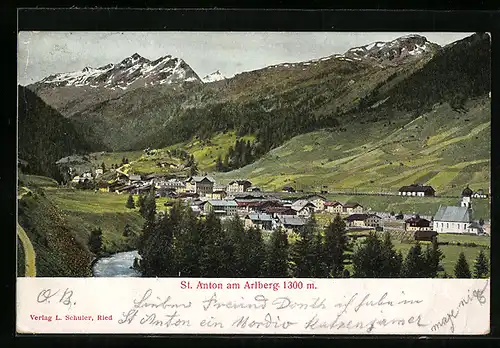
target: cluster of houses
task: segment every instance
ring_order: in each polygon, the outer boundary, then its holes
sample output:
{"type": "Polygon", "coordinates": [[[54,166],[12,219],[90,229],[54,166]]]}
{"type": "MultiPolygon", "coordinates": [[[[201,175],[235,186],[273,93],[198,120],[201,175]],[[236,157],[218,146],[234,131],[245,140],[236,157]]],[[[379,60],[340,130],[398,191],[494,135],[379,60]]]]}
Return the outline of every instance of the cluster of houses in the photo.
{"type": "MultiPolygon", "coordinates": [[[[264,194],[260,192],[253,192],[249,191],[245,192],[238,191],[233,193],[228,190],[227,195],[224,199],[214,199],[210,197],[185,197],[184,199],[189,202],[191,209],[196,213],[200,215],[206,215],[213,212],[222,219],[238,216],[242,218],[246,228],[257,227],[263,230],[271,231],[279,227],[283,229],[287,232],[293,231],[305,226],[313,213],[324,212],[331,202],[328,202],[325,197],[318,195],[308,195],[294,200],[277,197],[271,194],[264,194]]],[[[348,226],[359,226],[378,225],[374,222],[371,214],[363,214],[363,207],[358,204],[347,204],[340,214],[347,215],[345,220],[348,226]],[[359,213],[350,214],[355,211],[359,213]]]]}
{"type": "MultiPolygon", "coordinates": [[[[271,193],[264,193],[248,180],[234,180],[225,185],[217,185],[215,179],[209,176],[192,176],[184,180],[176,178],[167,179],[163,176],[154,174],[146,176],[119,173],[119,178],[112,184],[105,183],[100,190],[119,193],[139,194],[154,190],[156,197],[172,197],[187,201],[194,212],[200,215],[206,215],[213,212],[222,219],[238,215],[243,218],[246,227],[258,227],[264,230],[271,230],[280,227],[288,231],[293,230],[305,225],[309,217],[314,213],[324,212],[341,215],[350,229],[383,229],[383,218],[377,214],[369,213],[360,203],[329,201],[323,196],[316,194],[307,195],[293,199],[283,199],[271,193]]],[[[472,198],[485,198],[489,197],[481,190],[474,192],[467,186],[463,191],[458,206],[441,206],[432,218],[426,219],[416,215],[404,221],[404,230],[414,233],[415,239],[428,239],[440,233],[484,234],[484,228],[472,219],[472,198]]],[[[413,184],[408,186],[403,186],[399,191],[399,195],[424,197],[436,195],[432,187],[419,184],[413,184]]],[[[74,178],[73,183],[92,179],[92,173],[85,173],[74,178]]],[[[95,178],[102,174],[101,169],[96,169],[95,178]]],[[[284,187],[282,191],[293,192],[289,187],[284,187]]]]}
{"type": "Polygon", "coordinates": [[[264,193],[257,187],[253,186],[249,180],[234,180],[225,185],[217,185],[215,179],[209,176],[192,176],[183,181],[176,178],[170,179],[153,175],[141,177],[137,175],[130,174],[122,177],[113,184],[101,190],[119,193],[139,194],[154,190],[156,197],[170,197],[180,199],[188,203],[194,213],[203,216],[213,212],[222,219],[240,216],[244,221],[246,228],[257,227],[264,230],[273,230],[280,227],[289,232],[305,225],[313,213],[322,212],[338,213],[345,217],[348,227],[379,226],[378,217],[372,214],[364,214],[364,207],[357,203],[350,203],[330,202],[323,196],[314,194],[292,199],[281,198],[271,193],[264,193]]]}
{"type": "Polygon", "coordinates": [[[462,192],[459,206],[445,206],[441,205],[431,220],[425,219],[417,215],[409,219],[405,220],[405,230],[414,232],[416,239],[424,239],[431,238],[441,233],[466,234],[474,234],[478,235],[485,234],[484,228],[477,222],[472,220],[472,203],[471,198],[476,198],[473,191],[467,186],[462,192]]]}

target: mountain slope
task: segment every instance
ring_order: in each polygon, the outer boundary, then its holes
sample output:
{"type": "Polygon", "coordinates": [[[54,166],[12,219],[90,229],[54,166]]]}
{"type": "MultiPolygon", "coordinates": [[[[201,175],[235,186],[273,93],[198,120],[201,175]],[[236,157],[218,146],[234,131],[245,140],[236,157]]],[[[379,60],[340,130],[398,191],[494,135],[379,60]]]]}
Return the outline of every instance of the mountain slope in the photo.
{"type": "Polygon", "coordinates": [[[204,83],[208,83],[224,80],[227,78],[218,70],[214,72],[210,74],[209,74],[202,78],[202,80],[204,83]]]}
{"type": "MultiPolygon", "coordinates": [[[[90,267],[93,256],[88,250],[84,242],[79,240],[77,235],[72,231],[72,227],[65,217],[63,213],[54,206],[45,196],[43,190],[32,187],[30,194],[24,195],[19,201],[19,209],[18,213],[19,225],[24,229],[32,244],[36,253],[36,269],[38,277],[51,277],[56,276],[65,277],[85,277],[91,275],[90,267]]],[[[19,274],[22,276],[24,272],[20,270],[19,274]]],[[[25,253],[23,250],[23,257],[25,253]]]]}
{"type": "Polygon", "coordinates": [[[454,109],[461,111],[468,97],[482,96],[490,90],[490,42],[488,34],[476,34],[442,48],[419,36],[412,35],[386,43],[377,43],[348,51],[345,55],[334,55],[306,62],[281,64],[254,71],[242,73],[220,82],[175,87],[163,85],[152,88],[137,88],[73,113],[71,118],[78,129],[90,128],[85,134],[94,141],[102,141],[113,151],[163,147],[196,139],[206,140],[219,133],[234,131],[240,136],[251,135],[256,139],[254,150],[259,156],[295,136],[320,129],[346,130],[350,125],[359,126],[369,122],[397,122],[401,119],[413,119],[430,110],[437,103],[450,103],[454,109]]]}
{"type": "Polygon", "coordinates": [[[54,163],[60,158],[75,153],[92,151],[93,147],[81,134],[76,131],[74,125],[45,103],[34,93],[26,88],[19,85],[18,129],[18,157],[30,163],[26,172],[53,177],[60,180],[58,169],[54,163]]]}
{"type": "Polygon", "coordinates": [[[201,80],[191,67],[182,59],[168,55],[151,61],[136,53],[118,63],[111,63],[98,68],[87,67],[80,71],[51,75],[36,83],[29,85],[28,88],[34,91],[46,102],[67,117],[71,117],[75,114],[109,100],[114,100],[119,98],[127,92],[140,88],[146,88],[145,94],[158,87],[167,86],[171,88],[181,88],[185,85],[196,84],[202,84],[201,80]]]}
{"type": "Polygon", "coordinates": [[[420,35],[407,35],[388,42],[376,42],[366,45],[349,49],[345,54],[345,56],[355,59],[372,59],[384,64],[397,63],[405,59],[420,55],[426,52],[436,53],[440,48],[440,46],[434,43],[429,42],[426,38],[420,35]]]}
{"type": "MultiPolygon", "coordinates": [[[[97,93],[101,89],[87,86],[78,87],[72,86],[57,87],[36,92],[66,115],[70,115],[74,123],[89,125],[92,130],[87,135],[103,142],[114,151],[141,149],[147,147],[159,147],[186,141],[193,137],[208,138],[215,133],[234,129],[239,135],[255,133],[263,152],[298,134],[323,127],[337,126],[346,112],[356,109],[360,99],[370,95],[373,90],[391,79],[392,83],[411,74],[431,59],[436,50],[427,50],[400,60],[396,63],[390,60],[382,62],[372,59],[337,55],[300,63],[284,63],[254,71],[242,73],[221,82],[203,84],[199,83],[177,86],[163,85],[137,88],[107,97],[105,93],[94,99],[85,93],[97,93]],[[79,97],[68,102],[72,94],[79,97]]],[[[397,41],[400,46],[407,45],[408,38],[397,41]]]]}
{"type": "Polygon", "coordinates": [[[137,86],[156,85],[169,84],[187,82],[201,82],[196,73],[181,59],[170,56],[161,57],[154,61],[150,61],[136,53],[117,64],[110,64],[97,68],[86,67],[82,71],[67,73],[55,74],[41,80],[37,85],[41,87],[82,86],[89,86],[95,88],[105,88],[112,89],[119,88],[123,90],[137,86]]]}
{"type": "Polygon", "coordinates": [[[347,125],[345,132],[318,131],[297,136],[279,147],[271,151],[256,162],[243,168],[227,173],[216,174],[217,178],[225,181],[238,178],[248,178],[256,185],[269,189],[281,189],[285,184],[308,191],[333,190],[351,190],[358,189],[363,192],[396,192],[401,186],[416,183],[431,184],[440,196],[449,194],[458,196],[465,185],[470,184],[475,190],[481,188],[489,191],[491,144],[490,146],[491,116],[490,99],[486,96],[465,102],[466,112],[457,112],[447,103],[438,104],[429,112],[422,115],[415,119],[411,117],[401,118],[394,122],[380,121],[347,125]]]}

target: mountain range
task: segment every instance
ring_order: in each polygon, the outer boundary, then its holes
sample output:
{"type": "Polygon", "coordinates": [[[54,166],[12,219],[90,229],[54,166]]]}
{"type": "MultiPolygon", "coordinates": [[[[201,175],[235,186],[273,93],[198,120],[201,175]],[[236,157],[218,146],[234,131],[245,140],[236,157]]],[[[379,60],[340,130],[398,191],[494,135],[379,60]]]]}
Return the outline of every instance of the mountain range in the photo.
{"type": "Polygon", "coordinates": [[[147,147],[158,148],[194,139],[209,139],[218,133],[234,130],[239,136],[254,134],[257,146],[265,153],[298,135],[322,129],[339,133],[348,126],[384,120],[388,122],[416,118],[432,109],[436,103],[448,103],[459,114],[468,99],[487,95],[490,90],[490,38],[487,34],[477,33],[466,38],[442,47],[418,35],[408,35],[389,42],[375,42],[364,46],[352,48],[346,52],[304,62],[283,63],[225,78],[219,70],[201,79],[184,59],[167,56],[151,61],[136,53],[117,64],[113,63],[97,68],[86,68],[78,72],[55,74],[27,87],[58,113],[61,121],[69,122],[90,148],[105,151],[141,150],[147,147]]]}

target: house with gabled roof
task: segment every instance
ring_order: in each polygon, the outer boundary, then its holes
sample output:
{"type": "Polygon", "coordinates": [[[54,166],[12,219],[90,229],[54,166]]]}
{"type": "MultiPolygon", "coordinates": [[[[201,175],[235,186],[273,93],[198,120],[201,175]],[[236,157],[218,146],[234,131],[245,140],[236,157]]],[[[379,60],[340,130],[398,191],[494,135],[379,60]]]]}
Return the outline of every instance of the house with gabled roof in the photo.
{"type": "Polygon", "coordinates": [[[316,207],[314,204],[306,200],[298,200],[291,204],[291,209],[295,210],[299,216],[307,216],[305,217],[311,216],[311,214],[315,211],[316,207]]]}
{"type": "Polygon", "coordinates": [[[203,207],[205,213],[213,212],[217,215],[222,216],[237,216],[237,203],[233,200],[207,200],[203,207]]]}
{"type": "Polygon", "coordinates": [[[278,215],[297,215],[297,212],[289,207],[279,206],[270,206],[272,207],[267,207],[263,209],[264,213],[270,214],[273,218],[277,218],[278,215]]]}
{"type": "Polygon", "coordinates": [[[339,214],[343,212],[343,207],[342,203],[334,201],[332,202],[325,202],[324,205],[326,211],[330,213],[339,214]]]}
{"type": "Polygon", "coordinates": [[[230,182],[229,183],[227,187],[227,191],[231,193],[235,193],[240,192],[240,193],[245,192],[251,187],[252,187],[252,183],[248,180],[234,180],[230,182]]]}
{"type": "Polygon", "coordinates": [[[431,221],[428,220],[420,217],[421,216],[417,215],[405,220],[405,231],[415,231],[432,230],[431,221]]]}
{"type": "Polygon", "coordinates": [[[281,228],[285,230],[285,232],[297,231],[298,230],[303,227],[307,224],[307,218],[303,216],[291,215],[279,215],[275,221],[275,223],[274,227],[277,228],[281,228]]]}
{"type": "Polygon", "coordinates": [[[362,205],[358,203],[354,202],[355,203],[347,203],[343,204],[342,211],[343,213],[348,214],[362,214],[364,210],[362,205]]]}
{"type": "Polygon", "coordinates": [[[190,176],[186,181],[186,189],[185,187],[186,192],[196,193],[202,196],[206,196],[212,194],[215,183],[214,179],[208,176],[190,176]]]}
{"type": "Polygon", "coordinates": [[[327,199],[323,196],[316,194],[311,194],[299,198],[299,199],[306,200],[314,204],[316,208],[315,211],[323,211],[325,208],[324,204],[327,202],[327,199]]]}
{"type": "Polygon", "coordinates": [[[273,218],[271,215],[263,213],[259,214],[258,213],[256,214],[250,214],[246,215],[244,219],[245,227],[249,228],[251,227],[255,227],[264,230],[272,230],[273,224],[273,218]]]}
{"type": "Polygon", "coordinates": [[[435,191],[432,186],[428,186],[420,184],[413,184],[405,186],[404,186],[399,189],[398,194],[404,196],[435,196],[435,191]]]}
{"type": "Polygon", "coordinates": [[[381,217],[380,217],[375,214],[360,214],[356,213],[351,215],[346,218],[345,219],[347,226],[352,227],[380,227],[381,225],[381,217]]]}

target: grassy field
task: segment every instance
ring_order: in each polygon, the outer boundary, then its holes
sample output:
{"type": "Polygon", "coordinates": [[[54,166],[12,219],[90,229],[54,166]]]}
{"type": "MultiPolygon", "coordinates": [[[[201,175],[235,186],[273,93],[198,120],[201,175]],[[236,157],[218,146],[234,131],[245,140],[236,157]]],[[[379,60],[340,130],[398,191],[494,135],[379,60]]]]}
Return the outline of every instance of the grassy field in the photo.
{"type": "Polygon", "coordinates": [[[252,136],[237,137],[234,132],[226,132],[228,133],[215,135],[208,143],[203,143],[199,141],[193,141],[183,146],[188,152],[194,155],[195,159],[198,163],[199,171],[214,171],[216,160],[219,155],[222,159],[227,154],[229,147],[233,147],[237,139],[245,141],[252,141],[256,138],[252,136]]]}
{"type": "Polygon", "coordinates": [[[231,172],[214,174],[218,180],[227,181],[236,178],[248,178],[256,185],[269,190],[281,189],[285,184],[307,191],[319,191],[324,185],[331,191],[356,189],[367,192],[396,192],[401,186],[417,182],[432,185],[436,190],[438,195],[459,195],[462,189],[468,184],[475,190],[482,188],[489,192],[490,170],[490,129],[491,112],[489,99],[469,101],[467,113],[457,113],[446,104],[435,106],[434,110],[415,119],[411,119],[403,117],[394,122],[381,121],[353,126],[346,125],[347,132],[318,131],[297,136],[278,148],[271,151],[255,163],[231,172]]]}
{"type": "Polygon", "coordinates": [[[138,160],[144,153],[141,151],[129,151],[127,152],[99,152],[90,154],[90,160],[94,165],[99,166],[104,163],[106,168],[111,168],[112,165],[121,165],[123,158],[128,158],[129,162],[138,160]]]}
{"type": "MultiPolygon", "coordinates": [[[[444,255],[445,256],[441,263],[446,273],[453,275],[454,271],[454,267],[460,253],[463,251],[465,255],[471,270],[472,271],[475,258],[476,258],[479,253],[481,248],[484,249],[485,253],[489,260],[490,256],[490,249],[485,246],[487,245],[475,247],[468,247],[453,245],[440,245],[440,248],[444,255]]],[[[394,242],[396,250],[400,250],[405,256],[412,244],[408,243],[399,243],[395,240],[394,242]]],[[[489,238],[487,243],[486,241],[482,242],[489,245],[489,238]]],[[[440,235],[437,241],[442,241],[440,235]]],[[[424,248],[426,244],[422,243],[424,248]]],[[[463,236],[459,238],[465,237],[469,237],[467,236],[463,236]]]]}
{"type": "Polygon", "coordinates": [[[48,187],[57,187],[58,183],[53,179],[44,176],[30,175],[19,174],[19,180],[26,186],[35,185],[33,186],[48,187]]]}
{"type": "Polygon", "coordinates": [[[117,152],[102,152],[90,154],[90,158],[93,163],[98,166],[103,162],[108,169],[113,164],[121,164],[122,158],[126,157],[129,161],[129,166],[124,166],[123,171],[128,173],[143,174],[159,173],[182,174],[187,172],[180,167],[184,161],[176,157],[170,155],[169,151],[176,149],[181,149],[186,151],[195,158],[200,172],[214,171],[216,160],[218,156],[224,157],[227,154],[229,147],[234,146],[237,139],[246,141],[255,139],[255,137],[250,135],[242,137],[237,137],[234,131],[222,133],[216,135],[208,141],[202,141],[195,139],[185,143],[180,143],[159,149],[155,149],[148,154],[141,151],[117,152]],[[164,167],[158,166],[157,163],[169,163],[164,167]]]}
{"type": "Polygon", "coordinates": [[[142,228],[143,220],[138,212],[138,208],[134,209],[129,209],[125,207],[128,195],[120,195],[113,193],[99,192],[59,188],[47,190],[47,195],[56,205],[60,209],[64,212],[67,219],[72,222],[78,229],[82,238],[87,238],[89,233],[93,228],[100,227],[103,232],[103,237],[104,251],[112,253],[118,251],[130,249],[129,240],[122,236],[125,226],[130,225],[135,233],[139,234],[142,228]]]}
{"type": "MultiPolygon", "coordinates": [[[[448,234],[440,234],[438,237],[438,242],[449,242],[449,245],[440,245],[440,250],[444,253],[444,258],[441,262],[445,272],[449,275],[454,275],[454,268],[460,252],[464,252],[471,271],[473,270],[474,261],[482,248],[489,259],[490,259],[490,238],[486,236],[456,235],[448,234]],[[452,245],[452,243],[472,243],[470,242],[476,243],[478,247],[474,247],[459,245],[452,245]]],[[[404,257],[406,257],[407,252],[414,243],[395,237],[393,237],[392,241],[397,251],[401,251],[404,257]]],[[[424,251],[429,242],[420,242],[424,251]]],[[[363,238],[356,239],[356,244],[361,242],[363,238]]],[[[348,265],[347,269],[352,272],[352,265],[348,265]]],[[[364,232],[361,234],[365,234],[368,232],[364,232]]]]}

